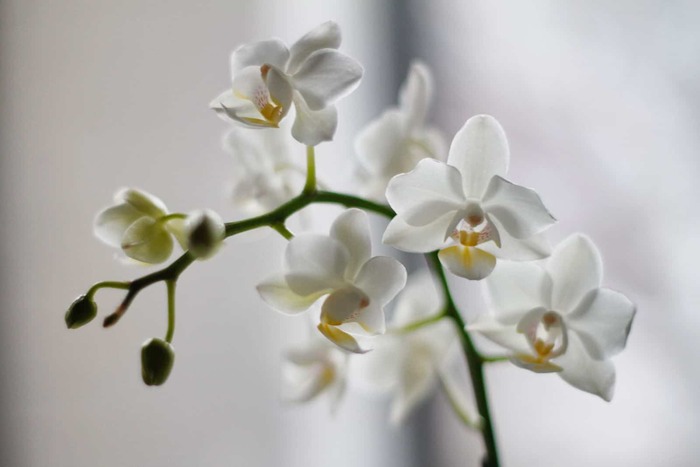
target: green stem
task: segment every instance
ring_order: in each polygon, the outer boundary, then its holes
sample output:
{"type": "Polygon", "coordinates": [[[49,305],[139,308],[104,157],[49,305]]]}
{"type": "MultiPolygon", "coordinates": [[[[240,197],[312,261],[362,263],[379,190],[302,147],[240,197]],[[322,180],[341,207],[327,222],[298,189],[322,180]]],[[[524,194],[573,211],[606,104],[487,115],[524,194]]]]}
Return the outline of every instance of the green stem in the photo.
{"type": "Polygon", "coordinates": [[[438,278],[444,291],[446,303],[446,315],[453,320],[459,332],[464,352],[467,360],[478,411],[482,418],[482,433],[486,450],[486,456],[483,463],[484,467],[499,467],[498,454],[487,395],[483,370],[484,359],[478,352],[465,328],[466,324],[460,314],[453,300],[444,270],[437,256],[437,251],[426,255],[430,264],[438,278]]]}
{"type": "Polygon", "coordinates": [[[168,313],[168,323],[167,332],[165,338],[165,342],[172,343],[173,338],[175,330],[175,293],[176,285],[177,281],[173,279],[169,280],[166,280],[167,293],[168,313]]]}
{"type": "Polygon", "coordinates": [[[327,191],[315,191],[311,193],[304,192],[270,212],[259,216],[235,222],[226,223],[225,237],[229,237],[247,231],[266,226],[270,226],[282,224],[292,215],[313,203],[338,204],[349,208],[354,207],[364,209],[389,218],[393,218],[395,213],[389,206],[377,203],[361,198],[350,195],[327,191]]]}
{"type": "Polygon", "coordinates": [[[491,363],[506,362],[511,360],[511,357],[507,356],[482,356],[482,359],[483,363],[491,363]]]}
{"type": "Polygon", "coordinates": [[[473,420],[461,405],[455,396],[448,383],[440,376],[439,379],[440,386],[454,412],[460,420],[466,427],[477,430],[482,430],[482,424],[480,420],[473,420]]]}
{"type": "MultiPolygon", "coordinates": [[[[252,218],[226,224],[225,236],[230,237],[243,232],[267,226],[271,227],[288,239],[292,236],[285,226],[285,222],[290,216],[311,204],[318,203],[338,204],[350,208],[360,208],[392,219],[396,213],[388,206],[350,195],[328,191],[317,191],[316,184],[314,151],[313,147],[307,147],[308,172],[306,184],[301,194],[268,213],[252,218]]],[[[445,293],[446,305],[443,313],[408,325],[404,331],[408,332],[446,317],[451,318],[458,328],[463,348],[468,364],[478,410],[482,419],[482,432],[486,449],[485,467],[499,467],[499,461],[487,397],[483,369],[484,362],[500,361],[500,357],[484,358],[478,352],[465,329],[465,323],[453,301],[444,271],[437,256],[437,252],[425,254],[440,281],[445,293]]],[[[114,282],[106,281],[94,285],[88,293],[94,294],[99,288],[110,287],[128,289],[127,295],[115,312],[105,318],[103,326],[108,327],[116,323],[126,311],[137,294],[148,285],[165,280],[168,287],[168,332],[165,340],[171,340],[174,332],[175,317],[174,300],[175,282],[181,273],[191,265],[196,258],[186,251],[182,256],[165,268],[142,277],[131,282],[114,282]]]]}
{"type": "Polygon", "coordinates": [[[167,267],[160,270],[137,279],[131,282],[126,296],[115,312],[109,315],[104,319],[103,326],[109,327],[115,324],[122,317],[137,294],[143,289],[157,282],[172,280],[176,280],[185,269],[194,262],[195,257],[187,252],[186,252],[167,267]]]}
{"type": "Polygon", "coordinates": [[[171,213],[159,218],[158,221],[163,223],[167,222],[171,220],[179,219],[183,220],[187,218],[187,215],[183,213],[171,213]]]}
{"type": "MultiPolygon", "coordinates": [[[[287,218],[311,204],[320,203],[338,204],[343,206],[360,208],[390,218],[395,215],[394,211],[388,206],[350,195],[327,191],[314,191],[309,193],[304,192],[274,210],[262,215],[240,221],[226,223],[225,237],[230,237],[246,231],[268,226],[283,225],[287,218]]],[[[100,283],[94,286],[106,287],[111,286],[128,290],[126,296],[116,311],[106,317],[103,323],[104,328],[116,324],[125,313],[133,300],[141,290],[159,281],[176,280],[182,272],[194,262],[195,257],[186,252],[165,268],[137,279],[129,283],[109,282],[100,283]]]]}
{"type": "Polygon", "coordinates": [[[285,238],[287,240],[289,240],[294,237],[293,233],[292,232],[288,230],[284,223],[276,223],[269,226],[272,228],[285,238]]]}
{"type": "Polygon", "coordinates": [[[303,193],[312,193],[316,191],[316,178],[315,155],[315,150],[314,146],[307,146],[306,156],[307,162],[307,176],[305,185],[303,189],[303,193]]]}
{"type": "Polygon", "coordinates": [[[446,316],[444,310],[443,312],[421,319],[413,322],[401,327],[393,329],[389,332],[399,333],[400,334],[409,333],[439,321],[446,316]]]}
{"type": "Polygon", "coordinates": [[[112,281],[103,281],[95,284],[90,288],[86,294],[88,298],[93,298],[95,294],[99,289],[104,288],[124,289],[128,289],[130,285],[130,282],[112,281]]]}

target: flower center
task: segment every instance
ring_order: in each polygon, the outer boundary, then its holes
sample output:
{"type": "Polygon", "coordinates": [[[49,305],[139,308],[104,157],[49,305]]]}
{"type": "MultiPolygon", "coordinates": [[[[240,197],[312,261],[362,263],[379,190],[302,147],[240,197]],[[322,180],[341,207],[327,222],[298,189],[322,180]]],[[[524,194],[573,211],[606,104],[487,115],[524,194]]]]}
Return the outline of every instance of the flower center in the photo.
{"type": "Polygon", "coordinates": [[[464,211],[464,218],[459,222],[451,236],[456,241],[464,246],[473,247],[479,244],[492,240],[500,247],[500,239],[498,233],[494,227],[486,218],[483,210],[477,202],[469,202],[464,211]]]}
{"type": "Polygon", "coordinates": [[[540,362],[545,362],[561,355],[566,351],[568,344],[567,330],[560,314],[554,311],[545,311],[537,321],[535,321],[525,329],[525,335],[530,345],[534,351],[536,360],[540,362]]]}
{"type": "MultiPolygon", "coordinates": [[[[263,117],[268,121],[276,125],[281,119],[283,111],[283,106],[276,102],[273,95],[272,97],[267,89],[262,95],[256,96],[256,105],[263,117]]],[[[267,76],[271,68],[270,64],[263,64],[260,68],[261,76],[264,82],[267,80],[267,76]]]]}
{"type": "Polygon", "coordinates": [[[471,228],[475,228],[479,226],[484,222],[485,218],[484,213],[482,209],[479,204],[474,202],[470,202],[467,206],[465,210],[464,220],[471,228]]]}

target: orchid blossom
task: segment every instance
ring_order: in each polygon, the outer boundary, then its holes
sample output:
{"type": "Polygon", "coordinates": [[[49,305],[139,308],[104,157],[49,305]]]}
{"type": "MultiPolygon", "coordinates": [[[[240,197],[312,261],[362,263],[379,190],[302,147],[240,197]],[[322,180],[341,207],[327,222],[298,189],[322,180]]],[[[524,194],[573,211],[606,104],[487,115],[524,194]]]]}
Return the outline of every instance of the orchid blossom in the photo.
{"type": "Polygon", "coordinates": [[[406,288],[397,297],[394,315],[389,325],[387,334],[379,338],[374,351],[366,356],[355,359],[351,363],[359,379],[372,389],[394,393],[390,418],[393,424],[400,424],[422,402],[429,397],[437,385],[448,349],[458,340],[456,330],[451,320],[443,319],[413,329],[409,327],[420,321],[437,315],[443,310],[443,302],[428,271],[424,270],[409,276],[406,288]]]}
{"type": "Polygon", "coordinates": [[[287,132],[273,129],[264,129],[253,131],[233,125],[223,138],[223,149],[232,155],[235,163],[235,171],[231,194],[235,206],[251,214],[260,214],[276,208],[294,196],[304,185],[304,171],[292,159],[290,146],[293,141],[287,132]]]}
{"type": "Polygon", "coordinates": [[[242,45],[233,52],[231,60],[232,87],[215,98],[210,105],[219,115],[251,128],[276,128],[289,111],[293,102],[296,112],[292,135],[300,142],[309,146],[332,140],[337,124],[337,111],[333,104],[356,88],[363,74],[363,68],[356,60],[338,51],[341,41],[341,33],[337,24],[329,21],[320,25],[306,34],[289,48],[280,39],[271,39],[242,45]]]}
{"type": "Polygon", "coordinates": [[[615,370],[610,358],[624,349],[635,312],[635,305],[621,293],[602,287],[602,262],[598,250],[590,239],[580,234],[570,236],[556,247],[551,256],[543,263],[527,263],[501,262],[486,280],[487,293],[492,302],[493,314],[485,315],[468,327],[512,351],[511,361],[520,367],[541,373],[554,372],[574,387],[599,396],[608,402],[612,398],[615,379],[615,370]]]}
{"type": "Polygon", "coordinates": [[[412,170],[420,160],[426,158],[445,159],[446,145],[442,134],[435,128],[426,126],[425,122],[433,92],[433,79],[429,68],[423,63],[416,61],[411,64],[408,76],[399,93],[399,107],[387,110],[378,118],[369,123],[358,135],[355,141],[355,148],[362,171],[363,192],[369,197],[384,202],[387,184],[393,176],[412,170]]]}
{"type": "Polygon", "coordinates": [[[116,205],[102,210],[96,217],[94,223],[94,231],[96,236],[106,244],[121,249],[128,257],[140,262],[152,264],[161,263],[169,258],[173,249],[173,235],[184,250],[187,243],[184,233],[184,223],[182,217],[175,215],[169,215],[165,204],[158,198],[146,192],[136,189],[123,189],[116,193],[114,199],[116,205]]]}
{"type": "Polygon", "coordinates": [[[284,378],[285,399],[295,402],[307,402],[323,394],[327,394],[330,400],[331,410],[335,411],[346,389],[346,377],[348,362],[348,354],[326,340],[318,337],[313,337],[310,342],[305,345],[288,350],[285,355],[284,378]]]}
{"type": "Polygon", "coordinates": [[[384,306],[405,286],[407,272],[401,263],[390,257],[371,257],[371,243],[367,215],[359,209],[349,209],[339,216],[331,226],[330,235],[302,234],[291,239],[286,248],[284,272],[262,282],[257,288],[263,300],[279,311],[289,314],[295,314],[306,310],[319,299],[324,296],[318,329],[323,335],[340,347],[355,353],[365,353],[368,349],[361,347],[353,335],[376,336],[385,332],[384,306]]]}
{"type": "Polygon", "coordinates": [[[394,177],[387,188],[387,199],[397,213],[384,234],[383,242],[404,251],[427,252],[440,248],[440,261],[453,273],[466,279],[479,280],[489,275],[495,266],[497,257],[522,260],[543,258],[549,253],[548,242],[539,234],[556,222],[533,190],[514,184],[503,178],[508,169],[509,151],[505,133],[494,117],[479,115],[469,119],[455,136],[450,148],[447,163],[429,159],[421,160],[413,171],[394,177]],[[444,246],[447,239],[452,239],[452,245],[444,246]]]}

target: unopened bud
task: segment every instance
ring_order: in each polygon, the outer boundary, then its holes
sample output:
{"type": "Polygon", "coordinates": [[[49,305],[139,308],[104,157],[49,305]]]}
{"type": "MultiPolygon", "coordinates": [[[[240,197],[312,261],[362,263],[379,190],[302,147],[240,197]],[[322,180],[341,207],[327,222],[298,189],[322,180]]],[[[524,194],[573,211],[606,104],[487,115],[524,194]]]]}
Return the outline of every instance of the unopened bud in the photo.
{"type": "Polygon", "coordinates": [[[65,315],[65,323],[69,329],[76,329],[88,323],[94,319],[97,313],[97,305],[92,299],[86,295],[81,295],[71,304],[65,315]]]}
{"type": "Polygon", "coordinates": [[[151,338],[143,344],[141,351],[142,377],[145,384],[149,386],[158,386],[163,384],[168,378],[174,364],[175,354],[171,345],[167,342],[158,338],[151,338]]]}
{"type": "Polygon", "coordinates": [[[210,257],[215,254],[225,236],[225,226],[220,216],[216,213],[210,210],[200,210],[192,213],[187,217],[185,231],[188,244],[188,249],[191,254],[200,259],[205,259],[210,257]]]}

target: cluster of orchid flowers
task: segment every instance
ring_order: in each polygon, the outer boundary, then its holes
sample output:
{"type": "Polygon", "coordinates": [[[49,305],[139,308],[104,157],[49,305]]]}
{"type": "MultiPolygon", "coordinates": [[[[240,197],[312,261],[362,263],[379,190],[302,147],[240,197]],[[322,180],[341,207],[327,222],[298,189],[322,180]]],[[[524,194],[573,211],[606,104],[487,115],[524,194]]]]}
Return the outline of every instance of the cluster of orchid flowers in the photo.
{"type": "MultiPolygon", "coordinates": [[[[453,403],[463,420],[493,437],[480,372],[487,359],[471,344],[471,333],[477,333],[507,349],[507,359],[519,367],[539,373],[556,373],[572,386],[610,401],[616,375],[610,358],[624,348],[635,311],[633,303],[618,292],[602,287],[602,259],[591,239],[575,233],[552,249],[544,233],[555,221],[535,191],[506,180],[510,154],[505,132],[494,118],[483,114],[468,119],[447,147],[440,132],[426,123],[433,90],[431,73],[425,65],[414,61],[399,94],[399,104],[368,124],[355,140],[360,190],[357,196],[320,190],[316,178],[313,147],[333,139],[337,124],[336,101],[358,87],[364,69],[356,60],[339,51],[342,36],[336,23],[328,22],[318,26],[289,47],[277,38],[239,46],[231,56],[232,86],[209,104],[221,118],[234,123],[224,138],[224,148],[234,156],[238,172],[232,192],[234,203],[255,217],[226,224],[214,211],[200,210],[187,214],[171,213],[157,197],[134,188],[117,192],[114,205],[100,212],[94,221],[97,238],[119,249],[135,263],[157,264],[168,260],[177,242],[186,253],[168,267],[131,282],[101,282],[77,299],[65,315],[68,327],[79,327],[96,317],[95,292],[104,286],[128,290],[122,305],[104,321],[114,325],[141,289],[160,280],[168,284],[169,322],[166,339],[149,339],[142,349],[143,379],[148,384],[163,384],[173,364],[174,288],[178,276],[192,261],[214,255],[225,238],[257,227],[271,227],[288,239],[282,269],[256,286],[261,298],[271,307],[290,316],[308,312],[315,328],[308,343],[287,353],[289,397],[304,402],[326,393],[335,405],[345,390],[348,372],[375,387],[395,394],[390,419],[400,422],[439,385],[454,402],[459,398],[447,368],[457,353],[449,350],[463,348],[469,365],[481,418],[469,416],[466,407],[453,403]],[[445,270],[465,280],[482,281],[491,311],[466,324],[451,298],[445,270]],[[284,223],[293,214],[314,202],[336,203],[348,208],[333,221],[328,234],[304,232],[294,235],[284,223]],[[431,268],[409,274],[396,258],[372,255],[372,233],[365,210],[391,218],[381,241],[404,252],[425,254],[431,268]],[[294,163],[293,139],[307,147],[307,167],[294,163]],[[393,318],[387,323],[384,309],[393,305],[393,318]]],[[[489,460],[496,465],[495,443],[486,439],[489,460]]]]}

